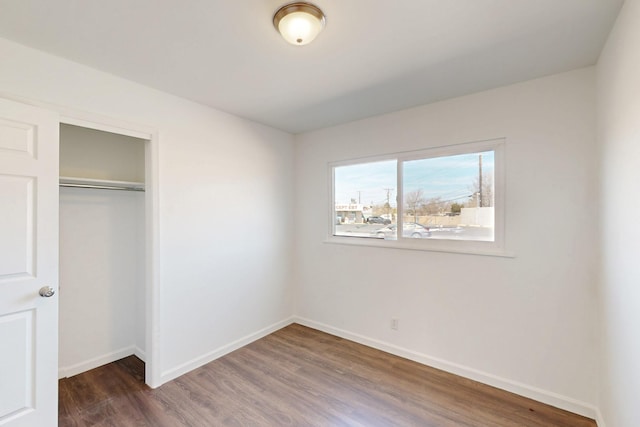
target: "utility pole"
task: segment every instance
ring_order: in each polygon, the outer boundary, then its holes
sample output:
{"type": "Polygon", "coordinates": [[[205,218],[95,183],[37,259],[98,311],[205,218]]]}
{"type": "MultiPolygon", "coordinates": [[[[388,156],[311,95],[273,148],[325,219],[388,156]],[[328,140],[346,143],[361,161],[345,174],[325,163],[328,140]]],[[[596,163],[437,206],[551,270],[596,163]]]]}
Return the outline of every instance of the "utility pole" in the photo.
{"type": "Polygon", "coordinates": [[[361,190],[357,190],[358,196],[358,204],[361,204],[361,190]]]}
{"type": "MultiPolygon", "coordinates": [[[[390,203],[390,192],[394,189],[390,188],[386,188],[384,189],[386,192],[386,197],[387,203],[386,201],[387,211],[387,215],[390,215],[390,208],[391,210],[390,203]]],[[[389,219],[391,219],[390,217],[389,219]]]]}
{"type": "Polygon", "coordinates": [[[479,180],[478,178],[479,183],[478,202],[478,206],[481,207],[483,206],[483,196],[482,198],[483,192],[482,171],[482,154],[479,154],[479,180]]]}

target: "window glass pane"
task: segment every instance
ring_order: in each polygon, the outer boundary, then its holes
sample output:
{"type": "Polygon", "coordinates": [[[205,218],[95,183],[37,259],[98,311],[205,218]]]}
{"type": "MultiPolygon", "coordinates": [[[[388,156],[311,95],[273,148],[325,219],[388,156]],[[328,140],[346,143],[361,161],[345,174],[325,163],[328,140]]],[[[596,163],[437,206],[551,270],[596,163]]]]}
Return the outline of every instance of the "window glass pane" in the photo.
{"type": "Polygon", "coordinates": [[[397,160],[387,160],[381,161],[334,167],[334,218],[335,222],[334,235],[370,238],[395,238],[395,226],[397,215],[396,197],[397,165],[397,160]]]}
{"type": "Polygon", "coordinates": [[[494,150],[473,153],[404,161],[403,166],[404,237],[458,240],[494,241],[494,168],[494,150]],[[428,233],[407,232],[407,227],[428,227],[428,233]]]}

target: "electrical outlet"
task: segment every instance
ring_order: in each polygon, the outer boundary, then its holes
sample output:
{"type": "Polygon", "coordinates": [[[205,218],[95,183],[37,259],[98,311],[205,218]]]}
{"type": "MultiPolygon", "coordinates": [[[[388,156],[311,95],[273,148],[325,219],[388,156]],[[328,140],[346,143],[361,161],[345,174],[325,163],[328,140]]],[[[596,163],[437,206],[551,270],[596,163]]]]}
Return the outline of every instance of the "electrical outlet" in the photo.
{"type": "Polygon", "coordinates": [[[399,319],[395,318],[392,318],[391,321],[390,325],[391,329],[396,330],[398,330],[399,326],[399,319]]]}

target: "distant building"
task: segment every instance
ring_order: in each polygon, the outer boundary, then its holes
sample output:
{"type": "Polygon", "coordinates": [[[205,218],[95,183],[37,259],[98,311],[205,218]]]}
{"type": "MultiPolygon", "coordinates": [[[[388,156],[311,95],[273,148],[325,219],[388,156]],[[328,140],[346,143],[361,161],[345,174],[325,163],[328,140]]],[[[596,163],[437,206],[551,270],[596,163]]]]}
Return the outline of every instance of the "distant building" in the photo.
{"type": "Polygon", "coordinates": [[[335,209],[336,215],[340,220],[341,223],[361,223],[365,222],[366,218],[372,214],[372,207],[367,205],[359,204],[335,204],[335,209]]]}

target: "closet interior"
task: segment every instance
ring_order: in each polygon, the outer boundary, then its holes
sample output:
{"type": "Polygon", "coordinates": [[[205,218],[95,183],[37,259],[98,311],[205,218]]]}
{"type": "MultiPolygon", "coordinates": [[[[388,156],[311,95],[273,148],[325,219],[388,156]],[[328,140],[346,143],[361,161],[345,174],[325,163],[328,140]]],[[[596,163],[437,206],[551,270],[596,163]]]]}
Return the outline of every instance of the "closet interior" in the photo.
{"type": "Polygon", "coordinates": [[[60,124],[60,177],[59,318],[59,378],[71,376],[134,354],[144,361],[145,347],[145,151],[145,140],[66,124],[60,124]]]}

